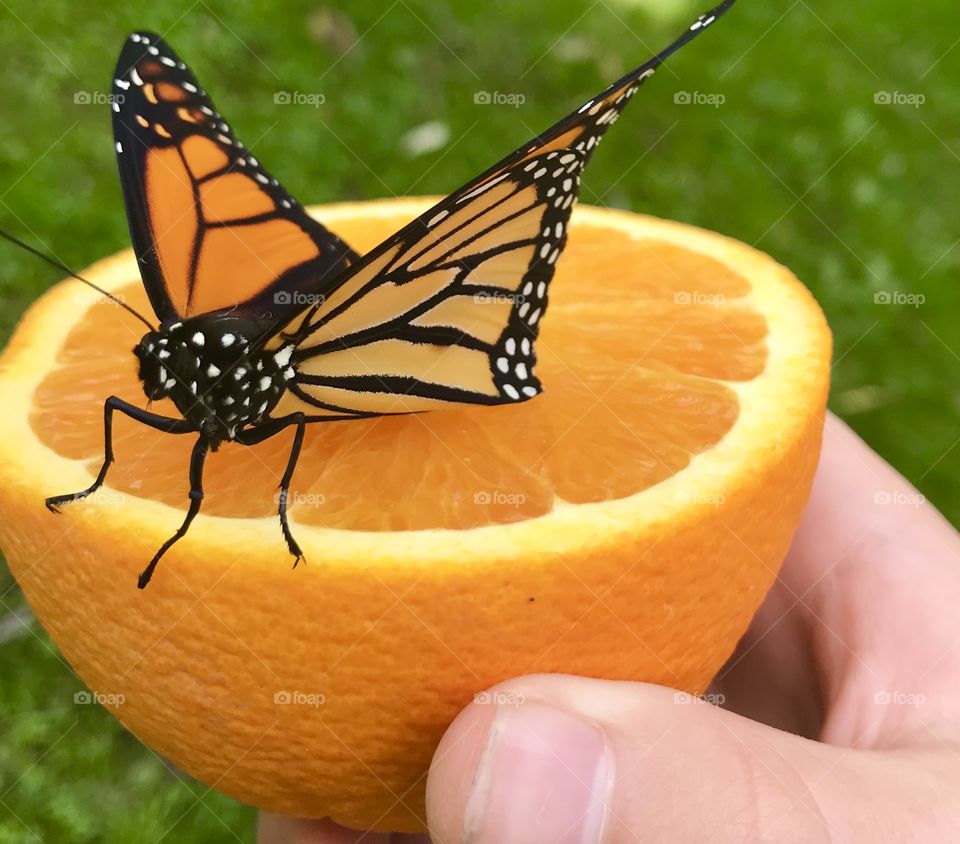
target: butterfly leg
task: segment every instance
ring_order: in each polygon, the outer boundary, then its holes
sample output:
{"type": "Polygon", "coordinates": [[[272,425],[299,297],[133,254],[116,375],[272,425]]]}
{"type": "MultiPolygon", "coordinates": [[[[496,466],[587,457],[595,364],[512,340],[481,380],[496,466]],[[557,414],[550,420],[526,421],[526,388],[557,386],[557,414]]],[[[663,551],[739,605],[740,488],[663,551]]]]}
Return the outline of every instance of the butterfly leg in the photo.
{"type": "Polygon", "coordinates": [[[296,430],[287,465],[278,488],[278,512],[280,519],[282,532],[289,551],[295,558],[294,567],[305,558],[290,529],[287,513],[287,504],[289,493],[289,488],[301,450],[306,426],[306,416],[301,413],[294,413],[249,430],[237,437],[238,441],[246,445],[253,445],[269,438],[290,425],[296,425],[296,430]]]}
{"type": "Polygon", "coordinates": [[[148,584],[158,563],[167,550],[186,534],[192,522],[200,509],[204,494],[202,484],[202,476],[204,463],[209,450],[209,444],[206,438],[201,436],[197,441],[192,451],[189,472],[190,489],[189,494],[190,501],[188,511],[179,529],[161,546],[139,578],[138,586],[141,590],[148,584]]]}
{"type": "Polygon", "coordinates": [[[112,424],[114,411],[118,411],[143,424],[166,433],[180,434],[195,431],[194,427],[184,419],[171,418],[149,412],[130,404],[115,396],[111,396],[104,402],[104,460],[96,479],[89,487],[79,492],[50,497],[45,500],[45,505],[51,512],[60,513],[60,506],[91,495],[103,484],[108,470],[114,459],[112,440],[112,424]]]}

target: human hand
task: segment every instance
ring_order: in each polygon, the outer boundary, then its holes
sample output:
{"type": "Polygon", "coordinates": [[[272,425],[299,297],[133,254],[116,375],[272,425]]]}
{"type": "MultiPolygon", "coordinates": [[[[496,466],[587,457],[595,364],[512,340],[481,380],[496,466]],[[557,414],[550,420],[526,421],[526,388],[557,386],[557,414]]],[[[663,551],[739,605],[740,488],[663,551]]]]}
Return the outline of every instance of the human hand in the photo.
{"type": "MultiPolygon", "coordinates": [[[[710,692],[725,708],[700,704],[661,686],[556,675],[518,677],[495,687],[522,705],[469,705],[449,728],[434,757],[427,784],[427,815],[434,844],[632,844],[636,842],[817,842],[960,841],[960,537],[933,507],[840,421],[830,417],[814,491],[784,568],[746,635],[710,692]]],[[[260,844],[427,842],[426,836],[393,836],[360,833],[317,822],[263,816],[260,844]]]]}

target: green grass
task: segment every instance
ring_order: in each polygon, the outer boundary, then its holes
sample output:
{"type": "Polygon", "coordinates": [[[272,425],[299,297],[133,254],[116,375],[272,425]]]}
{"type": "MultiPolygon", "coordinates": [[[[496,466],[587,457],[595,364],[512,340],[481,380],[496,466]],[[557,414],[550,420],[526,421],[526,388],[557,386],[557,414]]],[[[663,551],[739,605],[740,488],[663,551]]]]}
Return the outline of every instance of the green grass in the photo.
{"type": "MultiPolygon", "coordinates": [[[[907,5],[891,0],[768,4],[743,0],[725,23],[679,55],[647,86],[596,157],[585,183],[584,200],[688,221],[755,244],[789,266],[809,285],[827,313],[836,341],[832,406],[958,524],[960,502],[952,492],[958,432],[960,354],[960,252],[955,207],[959,157],[960,51],[948,21],[956,8],[946,0],[907,5]],[[920,107],[875,103],[881,90],[925,97],[920,107]],[[724,96],[720,107],[674,103],[682,91],[724,96]],[[921,306],[875,304],[876,293],[922,294],[921,306]]],[[[401,0],[392,6],[365,0],[323,10],[311,2],[195,3],[133,0],[123,4],[10,0],[0,12],[0,103],[0,225],[44,244],[75,268],[128,245],[106,107],[75,103],[77,91],[107,93],[115,56],[128,30],[145,26],[164,33],[195,70],[241,136],[298,197],[308,202],[449,191],[670,40],[698,8],[676,0],[473,4],[401,0]],[[451,141],[435,152],[412,156],[402,138],[410,129],[434,120],[447,125],[451,141]],[[474,105],[476,90],[523,94],[522,107],[474,105]],[[322,107],[275,105],[277,90],[325,95],[322,107]]],[[[23,598],[4,568],[0,586],[0,841],[252,841],[255,813],[175,772],[128,734],[100,707],[73,703],[82,686],[36,624],[16,634],[23,598]]],[[[0,245],[0,337],[5,338],[30,302],[59,278],[56,272],[18,251],[0,245]]]]}

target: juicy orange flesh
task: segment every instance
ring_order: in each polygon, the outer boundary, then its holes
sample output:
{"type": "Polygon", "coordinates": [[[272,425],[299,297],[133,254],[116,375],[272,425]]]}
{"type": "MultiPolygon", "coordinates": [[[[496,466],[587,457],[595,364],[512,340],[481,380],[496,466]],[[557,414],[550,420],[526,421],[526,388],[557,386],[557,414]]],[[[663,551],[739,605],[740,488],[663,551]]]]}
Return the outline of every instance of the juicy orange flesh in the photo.
{"type": "MultiPolygon", "coordinates": [[[[724,382],[750,381],[765,368],[767,323],[748,303],[750,288],[745,279],[712,258],[661,241],[635,240],[614,229],[575,224],[550,291],[550,304],[538,344],[537,371],[546,393],[526,403],[499,407],[460,407],[416,416],[311,424],[293,484],[291,509],[296,521],[353,530],[459,529],[536,517],[552,510],[556,498],[579,504],[625,497],[665,480],[720,440],[735,422],[739,409],[736,394],[724,382]]],[[[42,441],[64,457],[84,460],[95,473],[102,459],[102,402],[111,393],[146,407],[131,351],[141,334],[137,323],[112,303],[78,307],[78,320],[58,355],[62,365],[42,382],[35,397],[31,423],[42,441]]],[[[206,461],[204,512],[231,517],[263,517],[276,511],[275,489],[285,465],[292,434],[288,431],[253,449],[229,443],[206,461]]],[[[188,457],[194,437],[163,435],[117,414],[114,428],[116,461],[109,474],[109,487],[185,507],[188,457]]],[[[361,250],[370,248],[406,221],[397,217],[338,221],[335,230],[361,250]]],[[[140,283],[134,277],[120,294],[142,313],[151,313],[140,283]]],[[[175,416],[172,404],[158,401],[150,409],[175,416]]],[[[73,490],[50,489],[50,495],[73,490]]]]}

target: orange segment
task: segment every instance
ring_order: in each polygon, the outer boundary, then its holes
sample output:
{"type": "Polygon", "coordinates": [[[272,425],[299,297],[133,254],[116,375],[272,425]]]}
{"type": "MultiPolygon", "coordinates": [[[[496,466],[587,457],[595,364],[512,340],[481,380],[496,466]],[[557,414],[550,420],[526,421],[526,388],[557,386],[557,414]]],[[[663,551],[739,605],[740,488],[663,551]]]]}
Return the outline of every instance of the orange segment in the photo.
{"type": "MultiPolygon", "coordinates": [[[[572,228],[570,243],[551,288],[549,315],[540,338],[538,371],[547,392],[533,402],[490,410],[456,409],[438,415],[327,423],[311,429],[294,487],[295,519],[311,524],[358,530],[457,529],[519,520],[551,512],[556,499],[576,503],[628,497],[684,469],[692,457],[715,444],[735,422],[739,406],[736,393],[722,381],[749,381],[764,370],[766,321],[749,303],[750,284],[730,267],[664,241],[635,239],[599,226],[582,225],[572,228]],[[479,506],[487,494],[507,505],[479,506]],[[423,470],[437,474],[435,483],[423,483],[423,470]]],[[[41,440],[72,459],[87,459],[94,473],[103,455],[97,395],[139,396],[125,317],[109,302],[95,306],[64,340],[62,366],[49,374],[38,390],[32,424],[41,440]]],[[[227,457],[210,461],[206,512],[235,517],[265,516],[275,508],[270,492],[290,440],[283,436],[254,450],[226,446],[227,457]]],[[[171,440],[124,420],[117,448],[122,456],[110,479],[112,487],[176,505],[182,501],[184,469],[192,442],[171,440]]],[[[124,299],[143,311],[149,307],[138,284],[123,287],[124,299]]],[[[352,232],[360,249],[373,248],[377,232],[352,232]]],[[[328,372],[324,357],[312,363],[328,372]]],[[[157,412],[176,413],[168,402],[157,412]]]]}
{"type": "MultiPolygon", "coordinates": [[[[102,402],[111,392],[143,405],[131,350],[142,332],[128,315],[69,280],[32,307],[0,361],[0,542],[32,607],[83,680],[97,691],[124,695],[117,716],[136,734],[185,771],[246,802],[287,814],[332,818],[352,827],[410,831],[422,830],[424,774],[443,729],[474,694],[508,677],[531,671],[559,671],[666,684],[690,692],[702,691],[732,650],[776,574],[806,499],[818,453],[829,374],[830,334],[813,299],[788,271],[750,247],[693,227],[617,212],[580,208],[575,212],[537,347],[545,394],[523,404],[311,425],[295,479],[290,523],[309,561],[292,572],[277,522],[274,492],[292,442],[289,432],[253,449],[228,444],[206,464],[206,500],[190,534],[165,557],[146,591],[136,590],[136,575],[184,517],[191,436],[164,436],[117,416],[115,465],[101,494],[54,517],[42,507],[43,497],[88,486],[102,459],[102,402]]],[[[426,199],[337,205],[316,210],[323,222],[362,252],[429,207],[426,199]]],[[[133,256],[127,251],[84,271],[93,281],[147,311],[133,256]]]]}

